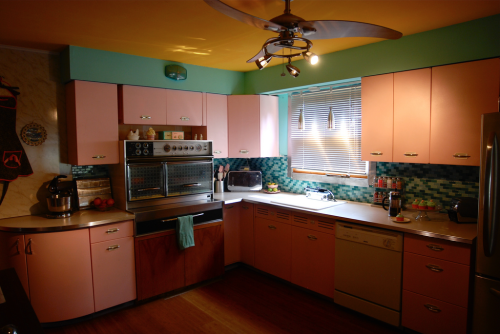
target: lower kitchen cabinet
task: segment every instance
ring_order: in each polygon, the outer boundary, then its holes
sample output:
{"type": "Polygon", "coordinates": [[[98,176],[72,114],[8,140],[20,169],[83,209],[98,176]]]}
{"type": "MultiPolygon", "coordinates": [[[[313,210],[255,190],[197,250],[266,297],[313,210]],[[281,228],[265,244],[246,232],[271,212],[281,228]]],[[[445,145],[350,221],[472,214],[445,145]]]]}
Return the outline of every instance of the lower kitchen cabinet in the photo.
{"type": "Polygon", "coordinates": [[[240,208],[240,236],[241,258],[241,262],[251,266],[255,266],[255,255],[254,232],[254,205],[250,203],[242,202],[240,208]]]}
{"type": "Polygon", "coordinates": [[[240,203],[233,204],[228,204],[223,206],[224,218],[224,265],[232,264],[240,261],[241,257],[240,238],[240,203]]]}
{"type": "Polygon", "coordinates": [[[38,318],[41,323],[61,321],[80,317],[94,312],[94,306],[91,259],[89,233],[89,229],[81,229],[71,231],[48,233],[26,234],[26,255],[29,277],[30,299],[38,318]]]}
{"type": "Polygon", "coordinates": [[[255,267],[258,269],[283,279],[290,281],[291,273],[291,225],[266,219],[255,217],[255,223],[254,227],[255,235],[255,267]]]}
{"type": "Polygon", "coordinates": [[[24,235],[18,233],[0,232],[0,270],[10,268],[14,268],[19,278],[29,299],[29,291],[28,276],[25,252],[25,242],[24,235]]]}
{"type": "Polygon", "coordinates": [[[291,247],[292,251],[291,274],[291,282],[298,285],[332,298],[334,297],[334,265],[335,239],[334,235],[303,228],[292,226],[292,240],[291,247]]]}

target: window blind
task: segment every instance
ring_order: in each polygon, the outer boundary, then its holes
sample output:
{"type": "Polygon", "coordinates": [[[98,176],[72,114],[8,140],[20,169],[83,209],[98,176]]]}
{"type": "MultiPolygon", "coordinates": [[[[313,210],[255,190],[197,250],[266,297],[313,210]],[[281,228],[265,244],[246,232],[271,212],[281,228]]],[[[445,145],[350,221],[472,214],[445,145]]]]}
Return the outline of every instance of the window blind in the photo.
{"type": "Polygon", "coordinates": [[[333,87],[315,92],[307,91],[289,94],[290,117],[289,128],[290,139],[292,168],[330,173],[367,175],[367,162],[361,160],[361,82],[355,82],[347,86],[333,87]],[[334,119],[334,129],[327,129],[327,124],[330,107],[332,108],[334,119]],[[303,110],[303,130],[298,130],[298,125],[300,110],[303,110]]]}

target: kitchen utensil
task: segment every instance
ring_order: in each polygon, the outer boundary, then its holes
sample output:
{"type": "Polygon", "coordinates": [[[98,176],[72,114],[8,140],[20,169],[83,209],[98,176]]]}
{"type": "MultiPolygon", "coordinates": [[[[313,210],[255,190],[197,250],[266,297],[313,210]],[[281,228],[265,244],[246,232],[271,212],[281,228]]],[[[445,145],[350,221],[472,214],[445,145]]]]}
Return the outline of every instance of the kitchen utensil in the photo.
{"type": "Polygon", "coordinates": [[[224,169],[224,179],[225,179],[228,172],[229,172],[230,166],[231,165],[227,164],[226,165],[224,169]]]}
{"type": "Polygon", "coordinates": [[[384,197],[382,201],[382,205],[385,210],[388,211],[388,215],[392,217],[395,217],[401,212],[402,208],[401,194],[399,192],[395,191],[391,191],[388,196],[384,197]],[[387,209],[385,205],[385,199],[386,199],[389,198],[389,208],[387,209]]]}

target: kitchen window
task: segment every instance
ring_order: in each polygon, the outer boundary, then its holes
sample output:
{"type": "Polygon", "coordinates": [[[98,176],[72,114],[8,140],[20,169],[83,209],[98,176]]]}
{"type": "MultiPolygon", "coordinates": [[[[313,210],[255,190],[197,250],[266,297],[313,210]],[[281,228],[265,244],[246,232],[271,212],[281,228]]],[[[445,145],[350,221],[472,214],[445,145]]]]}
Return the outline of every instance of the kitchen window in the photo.
{"type": "Polygon", "coordinates": [[[295,92],[289,93],[289,119],[288,123],[289,131],[288,157],[289,165],[289,174],[293,179],[364,186],[368,186],[368,180],[371,168],[369,162],[361,161],[361,82],[357,80],[346,83],[319,88],[311,88],[295,92]]]}

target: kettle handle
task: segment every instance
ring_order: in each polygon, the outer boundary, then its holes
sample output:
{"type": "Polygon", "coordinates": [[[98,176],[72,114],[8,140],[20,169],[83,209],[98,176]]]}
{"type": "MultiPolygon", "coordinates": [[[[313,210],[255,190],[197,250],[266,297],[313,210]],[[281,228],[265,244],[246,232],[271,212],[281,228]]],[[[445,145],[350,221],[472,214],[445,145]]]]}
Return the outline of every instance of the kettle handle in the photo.
{"type": "Polygon", "coordinates": [[[388,210],[385,206],[385,200],[389,198],[390,197],[386,196],[384,198],[383,196],[382,202],[382,206],[384,210],[388,211],[388,210]]]}

